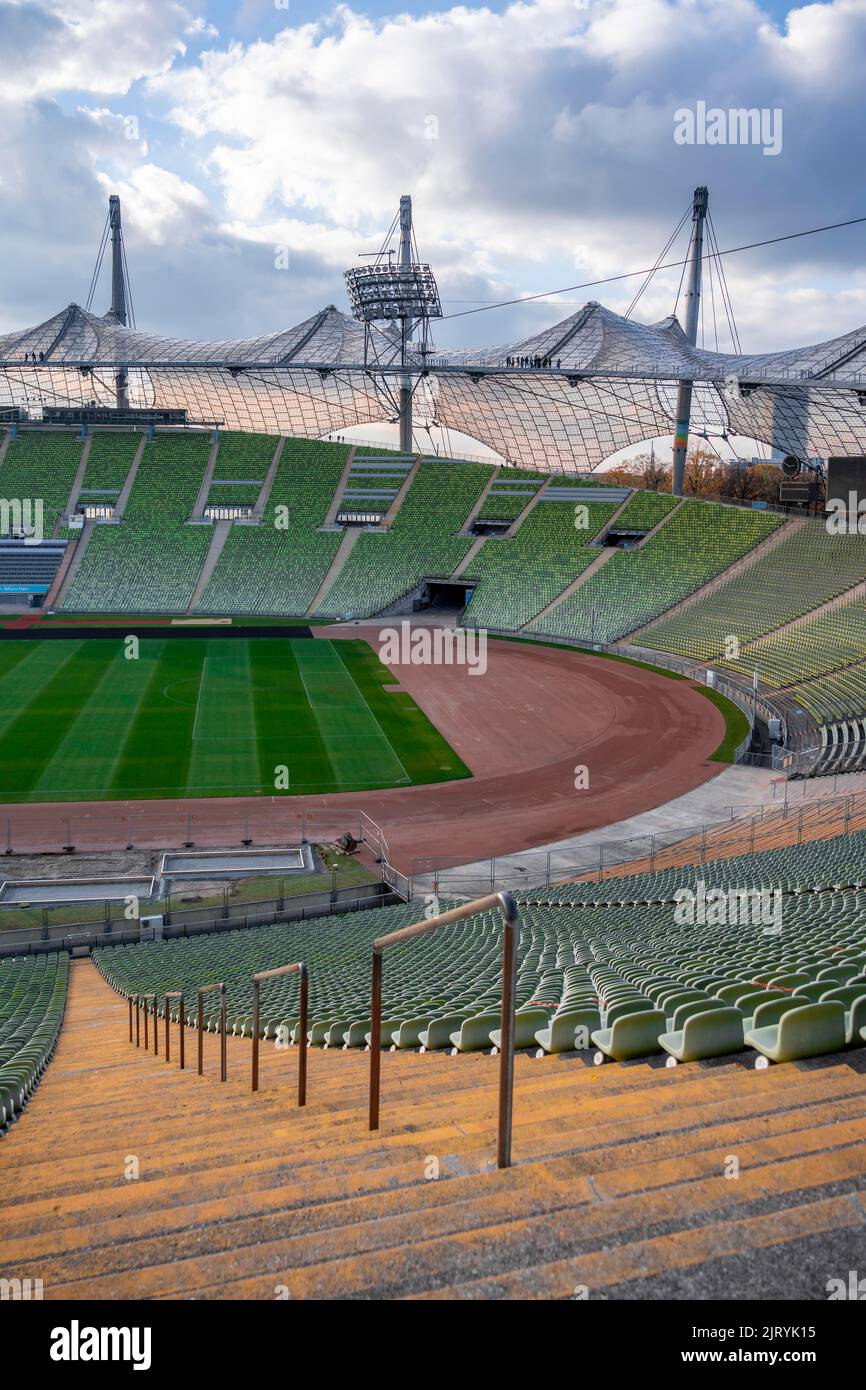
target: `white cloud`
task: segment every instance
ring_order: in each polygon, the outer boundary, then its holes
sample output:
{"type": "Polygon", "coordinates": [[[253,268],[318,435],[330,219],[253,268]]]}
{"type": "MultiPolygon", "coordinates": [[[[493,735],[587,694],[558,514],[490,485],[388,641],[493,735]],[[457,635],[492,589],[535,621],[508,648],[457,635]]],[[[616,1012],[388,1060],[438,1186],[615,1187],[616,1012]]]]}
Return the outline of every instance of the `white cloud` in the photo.
{"type": "Polygon", "coordinates": [[[179,35],[192,32],[195,18],[189,8],[173,0],[65,0],[0,0],[0,50],[3,54],[2,88],[4,97],[30,98],[73,90],[100,93],[125,93],[138,78],[165,71],[184,46],[179,35]]]}
{"type": "MultiPolygon", "coordinates": [[[[343,302],[341,271],[380,240],[404,191],[413,193],[421,253],[432,261],[448,301],[505,299],[651,264],[698,183],[706,182],[722,246],[757,240],[864,212],[852,154],[866,135],[860,88],[866,51],[866,0],[840,0],[797,8],[778,29],[753,0],[593,0],[582,10],[570,0],[520,0],[500,12],[466,6],[373,20],[342,5],[315,24],[287,26],[273,38],[244,44],[221,40],[198,10],[170,0],[77,0],[23,5],[0,2],[0,25],[18,44],[13,80],[24,94],[0,135],[0,178],[17,213],[0,237],[7,254],[32,265],[57,238],[44,224],[45,196],[69,216],[76,258],[84,228],[100,223],[105,190],[122,192],[141,320],[182,334],[262,331],[299,320],[327,301],[343,302]],[[754,147],[680,147],[673,142],[674,111],[701,99],[709,105],[782,107],[784,116],[783,153],[769,161],[754,147]],[[90,110],[69,115],[32,97],[68,89],[95,94],[90,110]],[[131,90],[128,103],[148,138],[137,145],[125,138],[109,94],[131,90]],[[273,248],[288,245],[292,269],[274,293],[273,248]],[[193,36],[209,45],[194,58],[183,47],[193,36]]],[[[745,346],[756,350],[828,337],[865,319],[861,235],[854,229],[729,259],[726,266],[745,346]]],[[[629,280],[459,321],[436,332],[440,341],[505,341],[595,298],[624,310],[641,281],[629,280]]],[[[640,317],[657,320],[672,311],[679,273],[662,273],[641,301],[640,317]]]]}
{"type": "MultiPolygon", "coordinates": [[[[232,227],[257,226],[295,210],[339,232],[318,242],[326,258],[373,227],[386,227],[401,191],[413,191],[422,245],[440,270],[459,256],[465,275],[509,281],[508,268],[536,266],[541,281],[518,286],[531,291],[571,274],[577,256],[589,278],[650,261],[698,182],[708,181],[717,218],[730,242],[815,223],[816,205],[842,215],[851,207],[850,174],[839,180],[838,129],[847,116],[863,129],[858,97],[840,111],[837,84],[817,95],[803,52],[812,41],[842,83],[863,69],[865,0],[840,0],[795,11],[786,32],[776,31],[752,0],[598,0],[582,11],[569,0],[514,4],[501,13],[458,7],[441,13],[373,21],[342,6],[322,22],[286,29],[269,42],[236,44],[154,78],[149,88],[169,101],[172,121],[201,146],[204,174],[218,185],[232,227]],[[771,179],[757,148],[697,149],[673,144],[673,112],[699,98],[720,105],[783,105],[786,142],[771,179]],[[439,139],[424,139],[430,117],[439,139]],[[816,175],[826,195],[815,201],[816,175]]],[[[800,310],[785,310],[785,275],[769,319],[773,332],[801,323],[800,310]]],[[[771,257],[751,262],[772,279],[771,257]]],[[[613,295],[627,304],[634,284],[613,295]]],[[[675,279],[664,312],[670,312],[675,279]]]]}
{"type": "Polygon", "coordinates": [[[208,211],[208,200],[200,189],[169,171],[152,164],[137,165],[126,181],[101,174],[97,176],[107,198],[109,193],[119,193],[127,224],[135,229],[136,234],[157,246],[183,238],[194,238],[197,231],[211,221],[208,211]]]}

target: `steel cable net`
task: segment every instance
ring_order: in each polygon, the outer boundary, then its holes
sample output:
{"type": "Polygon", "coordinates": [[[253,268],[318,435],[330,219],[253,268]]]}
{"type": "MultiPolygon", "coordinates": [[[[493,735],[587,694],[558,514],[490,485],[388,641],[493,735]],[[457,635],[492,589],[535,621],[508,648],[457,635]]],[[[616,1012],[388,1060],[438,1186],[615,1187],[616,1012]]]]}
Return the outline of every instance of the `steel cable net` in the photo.
{"type": "MultiPolygon", "coordinates": [[[[803,458],[866,453],[866,328],[808,348],[756,355],[709,352],[689,345],[675,316],[651,325],[638,324],[592,302],[564,320],[525,340],[476,350],[411,352],[416,424],[459,431],[481,441],[513,463],[553,472],[588,472],[622,448],[673,433],[677,381],[693,380],[692,435],[749,437],[803,458]]],[[[311,437],[394,418],[400,381],[399,334],[396,325],[377,329],[376,362],[364,361],[364,326],[330,305],[290,330],[254,338],[197,342],[142,333],[72,305],[33,329],[0,336],[0,407],[19,407],[38,421],[44,406],[114,405],[116,369],[128,369],[130,407],[186,409],[189,421],[219,422],[231,429],[311,437]]]]}

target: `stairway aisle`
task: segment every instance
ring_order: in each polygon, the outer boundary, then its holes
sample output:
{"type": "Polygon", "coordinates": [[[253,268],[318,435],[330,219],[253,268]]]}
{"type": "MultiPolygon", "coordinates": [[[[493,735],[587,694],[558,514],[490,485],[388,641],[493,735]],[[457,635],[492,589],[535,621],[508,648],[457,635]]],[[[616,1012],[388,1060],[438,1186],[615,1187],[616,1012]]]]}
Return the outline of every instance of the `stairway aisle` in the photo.
{"type": "Polygon", "coordinates": [[[650,1296],[684,1277],[696,1296],[746,1253],[758,1279],[774,1270],[814,1281],[826,1262],[797,1261],[796,1252],[826,1241],[835,1258],[823,1277],[854,1254],[866,1234],[866,1077],[845,1057],[755,1072],[738,1060],[668,1069],[655,1063],[595,1068],[583,1057],[516,1059],[514,1169],[490,1171],[494,1144],[498,1063],[491,1057],[397,1054],[383,1056],[383,1130],[373,1138],[366,1132],[367,1055],[313,1050],[306,1113],[295,1106],[297,1052],[262,1048],[262,1091],[249,1093],[250,1041],[229,1039],[228,1083],[218,1081],[218,1041],[206,1036],[206,1075],[195,1076],[195,1034],[187,1032],[187,1072],[177,1070],[177,1028],[171,1063],[153,1056],[128,1045],[126,1006],[87,960],[72,965],[67,1014],[57,1053],[27,1110],[0,1142],[0,1277],[42,1278],[45,1298],[571,1297],[580,1285],[593,1297],[650,1296]],[[731,1154],[739,1160],[739,1180],[725,1176],[731,1154]]]}

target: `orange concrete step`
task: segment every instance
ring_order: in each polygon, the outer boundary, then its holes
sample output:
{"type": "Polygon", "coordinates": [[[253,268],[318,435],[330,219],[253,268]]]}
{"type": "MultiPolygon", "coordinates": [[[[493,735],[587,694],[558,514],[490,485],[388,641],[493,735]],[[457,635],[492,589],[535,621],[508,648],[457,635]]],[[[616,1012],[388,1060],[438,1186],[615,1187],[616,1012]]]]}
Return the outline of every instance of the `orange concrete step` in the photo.
{"type": "Polygon", "coordinates": [[[229,1039],[229,1083],[215,1079],[216,1039],[208,1038],[209,1072],[202,1079],[130,1046],[124,1034],[125,1006],[88,962],[75,962],[58,1052],[29,1106],[0,1143],[0,1276],[12,1278],[25,1262],[31,1276],[44,1278],[46,1298],[272,1297],[279,1283],[294,1297],[513,1296],[535,1273],[550,1297],[570,1297],[568,1281],[589,1257],[596,1286],[612,1287],[716,1256],[715,1251],[780,1246],[804,1232],[840,1229],[851,1204],[845,1193],[866,1190],[865,1078],[846,1056],[756,1072],[740,1059],[668,1069],[656,1062],[594,1068],[585,1057],[516,1058],[514,1168],[493,1171],[498,1065],[492,1057],[392,1054],[383,1057],[383,1124],[376,1136],[365,1129],[369,1056],[315,1051],[310,1054],[310,1106],[298,1112],[293,1095],[298,1056],[262,1048],[262,1092],[249,1092],[250,1040],[229,1039]],[[126,1182],[123,1165],[131,1153],[140,1161],[140,1178],[126,1182]],[[723,1166],[731,1153],[740,1161],[740,1178],[726,1180],[723,1166]],[[442,1177],[428,1180],[430,1156],[440,1161],[442,1177]],[[806,1213],[786,1224],[786,1208],[806,1213]]]}

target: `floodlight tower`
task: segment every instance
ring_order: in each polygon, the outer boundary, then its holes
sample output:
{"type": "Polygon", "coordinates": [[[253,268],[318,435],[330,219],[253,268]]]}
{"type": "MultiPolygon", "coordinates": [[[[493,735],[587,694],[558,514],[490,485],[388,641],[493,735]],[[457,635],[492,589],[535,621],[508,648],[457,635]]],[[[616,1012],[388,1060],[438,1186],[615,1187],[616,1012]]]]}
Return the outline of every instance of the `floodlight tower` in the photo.
{"type": "MultiPolygon", "coordinates": [[[[121,212],[119,195],[109,195],[109,220],[112,256],[112,295],[110,312],[119,323],[126,327],[127,321],[126,282],[124,269],[121,212]]],[[[128,373],[124,367],[115,374],[115,385],[116,405],[118,409],[129,408],[128,382],[128,373]]]]}
{"type": "MultiPolygon", "coordinates": [[[[399,447],[402,453],[410,453],[412,449],[413,420],[412,407],[412,389],[411,376],[402,376],[399,391],[399,447]]],[[[412,203],[410,195],[402,195],[400,201],[399,219],[400,231],[400,239],[398,263],[407,274],[411,274],[412,258],[412,203]]],[[[404,317],[400,320],[401,332],[401,365],[406,364],[407,344],[410,340],[414,326],[411,320],[404,317]]]]}
{"type": "Polygon", "coordinates": [[[353,316],[364,324],[364,366],[393,368],[399,352],[399,367],[408,369],[398,375],[398,395],[390,397],[397,407],[401,451],[412,452],[413,359],[417,353],[424,362],[428,347],[429,321],[442,315],[437,285],[429,264],[415,261],[411,196],[403,195],[400,201],[398,262],[393,265],[387,242],[375,256],[373,264],[346,271],[345,275],[353,316]],[[377,323],[399,324],[399,342],[375,327],[377,323]],[[420,342],[413,343],[413,336],[420,328],[420,342]]]}
{"type": "MultiPolygon", "coordinates": [[[[704,185],[694,190],[692,217],[692,232],[690,245],[685,334],[690,346],[696,346],[700,301],[704,226],[708,205],[708,189],[704,185]]],[[[689,431],[693,383],[689,380],[681,380],[678,385],[672,475],[672,494],[682,497],[689,431]]]]}

